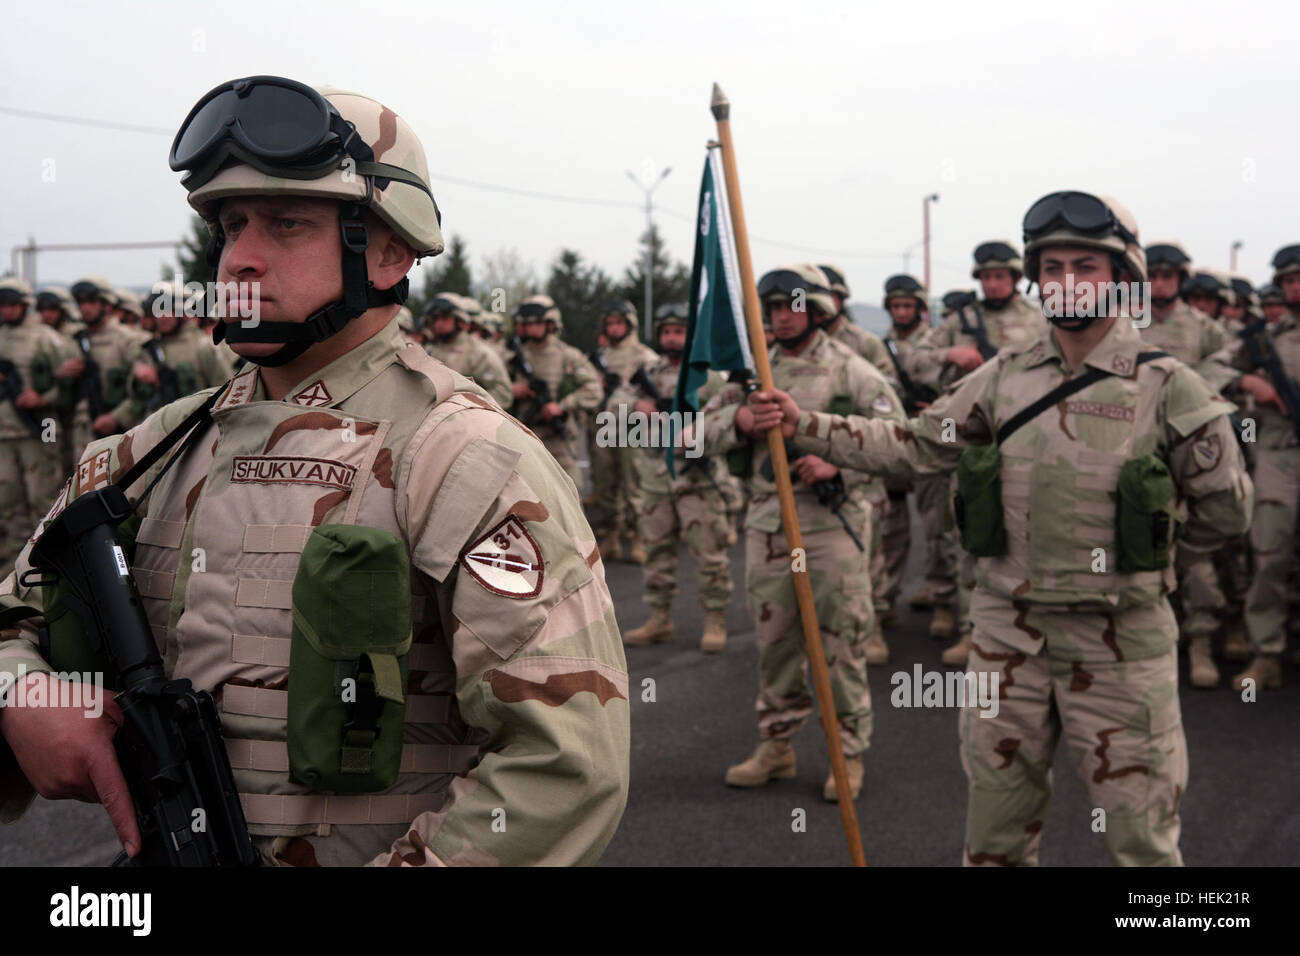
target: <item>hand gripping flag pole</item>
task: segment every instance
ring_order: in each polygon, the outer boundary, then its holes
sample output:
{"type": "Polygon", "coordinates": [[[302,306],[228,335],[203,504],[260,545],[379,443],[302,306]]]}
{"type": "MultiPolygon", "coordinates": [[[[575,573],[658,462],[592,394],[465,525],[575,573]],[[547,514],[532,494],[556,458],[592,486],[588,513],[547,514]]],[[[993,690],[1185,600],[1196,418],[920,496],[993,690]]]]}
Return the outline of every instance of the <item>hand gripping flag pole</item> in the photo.
{"type": "MultiPolygon", "coordinates": [[[[865,866],[865,857],[847,774],[824,649],[822,644],[811,582],[804,562],[794,562],[793,555],[804,553],[782,432],[779,426],[766,433],[780,504],[782,524],[792,559],[792,572],[808,655],[810,659],[820,714],[830,756],[845,836],[853,866],[865,866]]],[[[711,110],[716,120],[740,275],[749,340],[761,389],[768,390],[774,387],[750,252],[729,119],[729,102],[716,82],[713,87],[711,110]]]]}

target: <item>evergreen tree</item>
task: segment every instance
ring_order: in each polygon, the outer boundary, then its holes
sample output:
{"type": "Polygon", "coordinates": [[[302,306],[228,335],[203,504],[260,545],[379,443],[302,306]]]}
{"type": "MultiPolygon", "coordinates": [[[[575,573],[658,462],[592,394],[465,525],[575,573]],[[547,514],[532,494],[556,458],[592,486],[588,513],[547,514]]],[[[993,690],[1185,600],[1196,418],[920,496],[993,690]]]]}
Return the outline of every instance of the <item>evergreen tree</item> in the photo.
{"type": "MultiPolygon", "coordinates": [[[[643,233],[640,242],[641,250],[634,264],[626,270],[624,281],[617,293],[618,297],[627,298],[637,306],[639,314],[644,308],[646,251],[648,247],[652,252],[651,286],[653,298],[652,308],[656,310],[664,304],[686,302],[689,296],[690,280],[690,269],[682,263],[673,263],[668,256],[657,228],[653,226],[647,233],[643,233]]],[[[641,329],[643,336],[648,317],[642,316],[641,329]]]]}
{"type": "Polygon", "coordinates": [[[429,267],[423,270],[423,281],[419,290],[414,289],[414,283],[406,304],[417,318],[421,316],[436,295],[442,291],[465,295],[472,295],[473,282],[467,250],[467,243],[458,236],[450,236],[445,252],[434,259],[429,267]]]}
{"type": "Polygon", "coordinates": [[[596,324],[601,317],[603,307],[611,300],[619,297],[614,283],[597,265],[584,263],[581,254],[574,250],[564,248],[553,263],[546,285],[546,292],[555,302],[563,317],[565,326],[564,340],[587,353],[594,347],[598,330],[596,324]]]}
{"type": "Polygon", "coordinates": [[[203,219],[196,214],[191,217],[189,234],[182,239],[182,244],[177,251],[175,264],[164,264],[160,270],[160,279],[168,281],[173,280],[177,271],[181,273],[185,282],[206,282],[213,278],[213,268],[206,263],[205,251],[209,238],[209,231],[203,219]]]}

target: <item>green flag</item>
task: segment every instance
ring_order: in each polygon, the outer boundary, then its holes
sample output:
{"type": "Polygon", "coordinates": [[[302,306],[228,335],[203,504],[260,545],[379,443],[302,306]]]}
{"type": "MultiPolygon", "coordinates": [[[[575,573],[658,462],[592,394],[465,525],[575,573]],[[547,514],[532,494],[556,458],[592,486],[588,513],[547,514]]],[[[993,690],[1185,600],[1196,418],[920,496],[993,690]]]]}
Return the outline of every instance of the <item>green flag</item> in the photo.
{"type": "MultiPolygon", "coordinates": [[[[698,205],[685,354],[674,397],[673,411],[688,409],[698,411],[698,390],[705,382],[710,369],[721,371],[750,370],[754,368],[744,315],[737,260],[724,179],[718,151],[709,149],[704,168],[698,205]]],[[[673,452],[676,440],[668,444],[667,457],[670,474],[675,475],[673,452]]]]}

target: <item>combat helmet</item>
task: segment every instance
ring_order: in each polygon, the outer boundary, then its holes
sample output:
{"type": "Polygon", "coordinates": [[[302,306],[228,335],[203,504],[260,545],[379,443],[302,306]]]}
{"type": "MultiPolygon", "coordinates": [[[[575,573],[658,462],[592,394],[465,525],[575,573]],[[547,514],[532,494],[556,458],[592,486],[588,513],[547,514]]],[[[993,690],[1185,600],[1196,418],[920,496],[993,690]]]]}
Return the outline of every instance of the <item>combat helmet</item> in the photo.
{"type": "Polygon", "coordinates": [[[1160,265],[1165,265],[1177,270],[1183,282],[1189,277],[1192,267],[1192,259],[1180,242],[1176,240],[1159,240],[1152,243],[1144,249],[1148,271],[1160,265]]]}
{"type": "Polygon", "coordinates": [[[1118,271],[1127,271],[1135,281],[1147,281],[1146,256],[1139,239],[1137,222],[1129,210],[1112,197],[1075,191],[1063,191],[1049,194],[1036,201],[1027,212],[1022,222],[1025,245],[1025,275],[1032,282],[1038,282],[1040,252],[1044,247],[1064,245],[1094,248],[1110,253],[1118,271]]]}
{"type": "Polygon", "coordinates": [[[558,337],[563,331],[562,315],[550,296],[543,294],[536,294],[523,299],[512,313],[517,327],[521,318],[534,318],[541,317],[546,323],[555,326],[552,330],[558,337]]]}
{"type": "Polygon", "coordinates": [[[20,277],[10,276],[0,280],[0,305],[16,305],[21,304],[25,306],[24,315],[33,308],[36,302],[36,297],[30,284],[20,277]]]}
{"type": "Polygon", "coordinates": [[[112,307],[117,305],[117,297],[116,290],[105,278],[92,276],[78,280],[71,287],[71,294],[75,301],[99,299],[107,306],[112,307]]]}
{"type": "Polygon", "coordinates": [[[43,289],[36,295],[36,306],[38,310],[52,308],[61,310],[64,314],[64,318],[75,321],[79,321],[80,313],[75,301],[66,288],[51,286],[43,289]]]}
{"type": "Polygon", "coordinates": [[[1016,246],[1008,240],[995,239],[980,243],[973,251],[973,262],[971,277],[978,280],[981,270],[1003,268],[1010,270],[1017,280],[1024,274],[1022,257],[1016,246]]]}
{"type": "Polygon", "coordinates": [[[829,317],[834,317],[838,310],[832,294],[830,279],[818,266],[810,264],[794,264],[781,266],[763,275],[758,281],[757,290],[765,311],[770,302],[791,300],[801,293],[804,301],[829,317]]]}
{"type": "Polygon", "coordinates": [[[326,87],[316,88],[283,77],[255,76],[230,81],[208,92],[192,109],[172,142],[170,168],[187,173],[182,180],[191,206],[207,221],[213,237],[208,248],[209,261],[217,263],[225,237],[218,221],[218,203],[225,198],[254,195],[291,195],[340,200],[343,298],[325,306],[301,323],[263,321],[246,329],[244,323],[219,323],[214,329],[215,341],[287,343],[272,355],[250,359],[260,365],[279,366],[297,357],[314,343],[329,338],[370,308],[403,303],[409,285],[406,276],[387,291],[376,289],[368,280],[365,252],[370,240],[365,211],[371,212],[407,244],[418,259],[444,251],[440,214],[431,191],[424,148],[409,125],[384,104],[363,95],[326,87]]]}
{"type": "Polygon", "coordinates": [[[882,300],[882,307],[888,310],[889,302],[895,298],[915,298],[918,303],[918,312],[928,309],[928,292],[924,284],[913,276],[905,273],[890,276],[884,283],[884,292],[882,300]]]}
{"type": "Polygon", "coordinates": [[[671,303],[663,305],[656,309],[653,321],[653,330],[657,338],[659,331],[663,326],[673,324],[686,326],[688,322],[689,310],[685,303],[671,303]]]}
{"type": "Polygon", "coordinates": [[[832,265],[820,265],[819,267],[830,282],[830,291],[840,296],[847,301],[851,293],[842,270],[832,265]]]}
{"type": "Polygon", "coordinates": [[[1294,244],[1283,247],[1276,252],[1271,262],[1274,271],[1271,282],[1281,290],[1282,285],[1281,279],[1283,275],[1300,272],[1300,244],[1294,244]]]}

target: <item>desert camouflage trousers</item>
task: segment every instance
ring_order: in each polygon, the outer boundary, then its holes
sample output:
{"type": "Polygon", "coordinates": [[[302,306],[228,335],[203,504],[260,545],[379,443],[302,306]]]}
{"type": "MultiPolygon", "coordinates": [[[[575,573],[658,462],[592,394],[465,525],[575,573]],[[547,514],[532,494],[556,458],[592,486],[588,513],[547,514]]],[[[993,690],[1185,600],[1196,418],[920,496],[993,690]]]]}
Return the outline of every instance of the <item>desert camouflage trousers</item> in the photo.
{"type": "MultiPolygon", "coordinates": [[[[866,678],[865,644],[874,622],[867,553],[860,552],[842,528],[804,534],[803,541],[822,640],[824,644],[842,746],[847,757],[859,754],[869,745],[873,721],[870,694],[866,678]]],[[[746,578],[751,616],[755,622],[759,661],[759,693],[756,706],[760,739],[789,739],[797,733],[812,714],[813,705],[803,633],[795,595],[791,558],[783,532],[767,533],[749,529],[746,533],[746,578]]]]}
{"type": "MultiPolygon", "coordinates": [[[[950,514],[949,480],[947,476],[935,476],[916,480],[914,491],[924,530],[926,551],[926,586],[937,601],[950,601],[956,591],[957,564],[960,545],[950,514]]],[[[893,605],[900,593],[911,543],[911,520],[906,494],[895,491],[890,493],[880,525],[882,554],[877,558],[873,554],[872,573],[875,606],[878,611],[893,605]]]]}
{"type": "Polygon", "coordinates": [[[593,426],[588,432],[588,456],[591,465],[592,491],[600,516],[601,526],[598,530],[613,534],[620,538],[637,533],[638,515],[642,508],[632,455],[640,451],[613,446],[599,446],[595,440],[594,416],[592,416],[593,426]]]}
{"type": "Polygon", "coordinates": [[[1300,511],[1300,448],[1272,449],[1261,448],[1255,473],[1256,500],[1250,539],[1254,557],[1255,574],[1245,601],[1245,619],[1250,641],[1256,653],[1279,654],[1285,650],[1286,640],[1285,626],[1288,609],[1288,575],[1295,559],[1297,516],[1300,511]]]}
{"type": "Polygon", "coordinates": [[[1210,636],[1216,631],[1226,608],[1226,599],[1219,583],[1219,577],[1213,555],[1193,553],[1183,548],[1176,548],[1174,561],[1178,584],[1173,603],[1179,619],[1180,635],[1187,638],[1210,636]]]}
{"type": "Polygon", "coordinates": [[[1052,761],[1063,733],[1071,760],[1088,793],[1091,819],[1074,822],[1100,832],[1111,861],[1121,865],[1181,865],[1179,802],[1187,786],[1188,758],[1179,702],[1174,613],[1165,601],[1112,615],[1025,610],[1004,602],[1003,611],[988,606],[1001,600],[976,592],[977,616],[968,673],[997,675],[1000,702],[996,716],[982,716],[978,706],[964,707],[959,714],[961,759],[968,781],[968,804],[963,865],[1037,865],[1041,834],[1052,791],[1052,761]],[[1168,630],[1168,650],[1158,656],[1134,660],[1115,659],[1130,629],[1143,641],[1152,628],[1168,630]],[[1055,636],[1032,655],[997,638],[1016,631],[1055,636]],[[1089,648],[1082,660],[1075,654],[1048,654],[1053,642],[1057,648],[1089,648]]]}
{"type": "Polygon", "coordinates": [[[575,454],[573,435],[574,430],[566,424],[563,431],[559,432],[548,424],[539,424],[533,431],[561,467],[573,480],[578,498],[582,496],[583,478],[581,469],[575,454]]]}
{"type": "Polygon", "coordinates": [[[12,564],[40,521],[49,509],[65,477],[58,443],[47,443],[32,437],[0,440],[0,567],[12,564]]]}
{"type": "Polygon", "coordinates": [[[670,607],[677,592],[678,543],[684,540],[698,568],[700,603],[705,610],[724,610],[731,600],[732,582],[727,550],[737,540],[724,500],[708,485],[672,494],[639,493],[642,506],[639,529],[647,554],[644,573],[644,601],[650,607],[670,607]]]}

